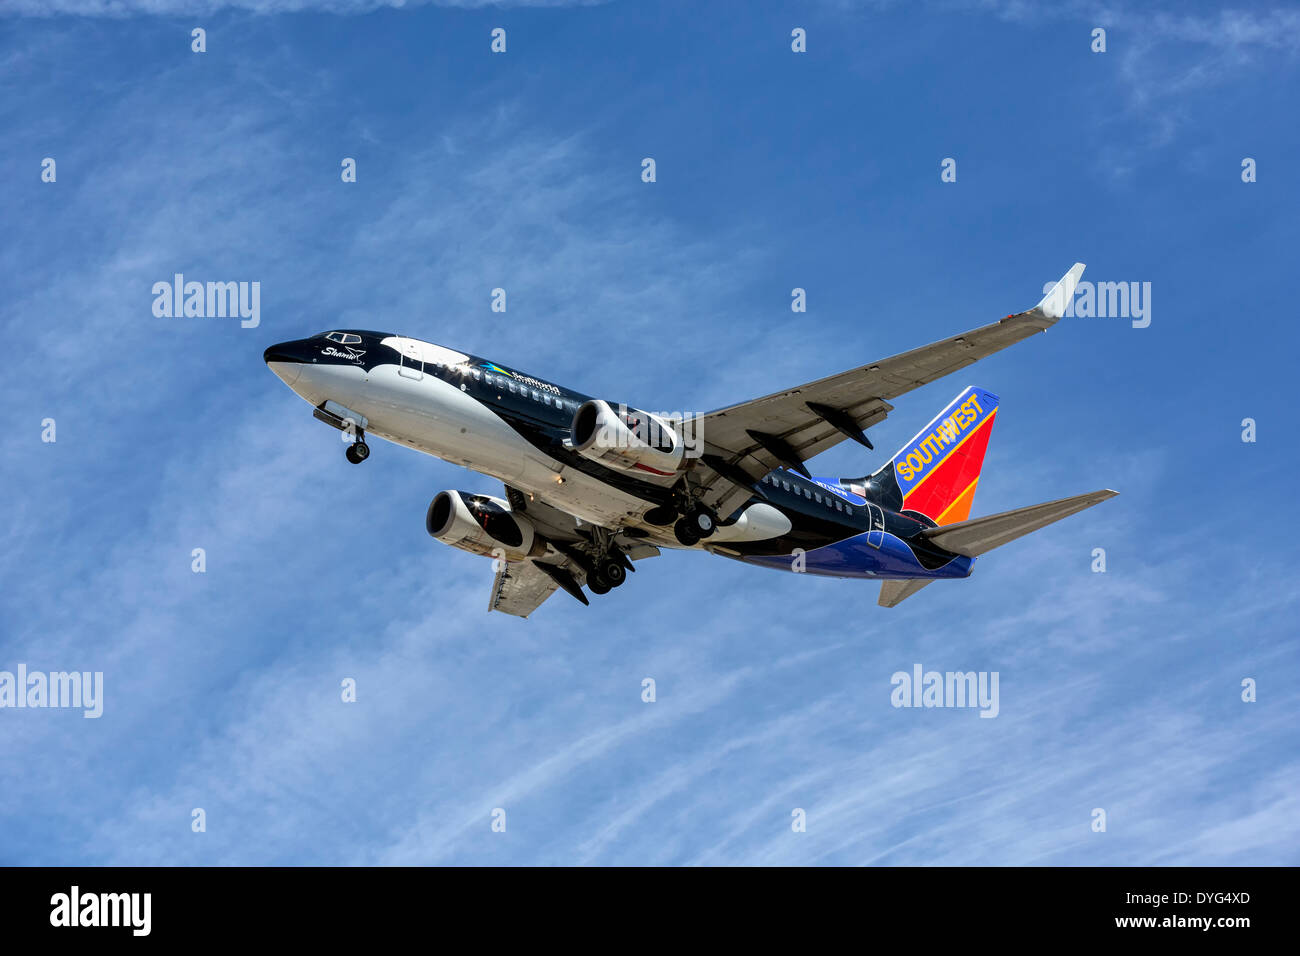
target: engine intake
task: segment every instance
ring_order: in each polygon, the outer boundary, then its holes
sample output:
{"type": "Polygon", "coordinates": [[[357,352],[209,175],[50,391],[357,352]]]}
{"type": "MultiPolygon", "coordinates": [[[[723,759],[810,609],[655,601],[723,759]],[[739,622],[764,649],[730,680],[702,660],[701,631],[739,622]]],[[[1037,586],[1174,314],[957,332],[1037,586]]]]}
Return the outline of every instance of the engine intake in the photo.
{"type": "Polygon", "coordinates": [[[676,430],[662,418],[640,410],[621,405],[616,409],[604,400],[592,400],[579,407],[571,424],[571,445],[581,454],[608,467],[636,474],[651,481],[672,482],[681,471],[685,455],[682,441],[676,430]]]}
{"type": "Polygon", "coordinates": [[[431,536],[444,543],[472,553],[515,561],[545,553],[546,546],[528,519],[511,511],[507,501],[490,496],[457,491],[442,491],[432,500],[426,515],[426,529],[431,536]]]}

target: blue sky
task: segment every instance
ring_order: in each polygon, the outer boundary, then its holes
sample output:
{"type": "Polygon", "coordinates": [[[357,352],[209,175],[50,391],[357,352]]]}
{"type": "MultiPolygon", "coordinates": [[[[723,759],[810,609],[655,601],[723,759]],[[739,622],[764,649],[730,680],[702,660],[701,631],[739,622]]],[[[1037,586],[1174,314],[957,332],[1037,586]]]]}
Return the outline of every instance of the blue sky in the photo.
{"type": "Polygon", "coordinates": [[[1287,408],[1293,401],[1298,16],[1292,7],[1008,2],[750,4],[449,5],[297,0],[16,0],[0,11],[1,318],[11,358],[0,386],[13,425],[0,467],[5,496],[0,669],[104,671],[104,717],[63,710],[0,710],[0,863],[164,864],[1251,864],[1300,862],[1294,459],[1287,408]],[[338,326],[387,329],[464,349],[589,392],[653,409],[707,410],[861,364],[1027,309],[1077,259],[1091,280],[1152,283],[1151,325],[1077,317],[966,372],[906,395],[875,433],[875,456],[848,442],[815,462],[818,474],[869,472],[968,383],[1003,399],[974,509],[978,515],[1110,486],[1122,496],[979,560],[971,580],[935,584],[893,611],[876,607],[875,585],[770,572],[692,553],[645,561],[627,587],[585,608],[558,594],[528,621],[486,613],[490,562],[436,544],[423,529],[424,508],[441,488],[498,492],[490,480],[381,441],[363,468],[261,362],[267,344],[338,326]],[[261,282],[261,324],[153,317],[151,288],[174,275],[261,282]],[[1000,716],[890,706],[891,674],[913,667],[1000,673],[1000,716]],[[508,289],[508,313],[489,311],[490,289],[508,289]],[[507,29],[507,53],[489,53],[491,28],[507,29]],[[790,312],[791,288],[807,289],[808,313],[790,312]],[[357,159],[358,182],[340,182],[341,158],[357,159]],[[790,52],[792,28],[807,29],[808,53],[790,52]],[[193,27],[207,29],[207,53],[189,51],[193,27]],[[1240,701],[1242,679],[1258,680],[1258,702],[1240,701]],[[957,182],[939,182],[944,157],[957,159],[957,182]],[[1258,182],[1241,182],[1242,158],[1258,161],[1258,182]],[[1096,26],[1107,28],[1107,53],[1089,51],[1096,26]],[[340,701],[342,679],[357,680],[358,702],[340,701]],[[657,159],[657,183],[640,181],[645,156],[657,159]],[[807,833],[791,832],[791,809],[807,811],[807,833]],[[57,160],[57,182],[41,182],[42,158],[57,160]]]}

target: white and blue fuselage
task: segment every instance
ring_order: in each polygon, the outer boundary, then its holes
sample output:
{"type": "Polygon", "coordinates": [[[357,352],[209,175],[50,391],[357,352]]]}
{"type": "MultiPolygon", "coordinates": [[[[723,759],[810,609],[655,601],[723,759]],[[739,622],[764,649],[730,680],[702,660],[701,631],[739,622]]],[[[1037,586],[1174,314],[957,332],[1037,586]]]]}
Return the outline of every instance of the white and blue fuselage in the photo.
{"type": "MultiPolygon", "coordinates": [[[[365,434],[378,436],[494,478],[592,526],[625,532],[662,547],[683,548],[661,517],[676,492],[664,482],[613,468],[577,452],[571,439],[576,412],[592,398],[473,355],[392,333],[346,330],[274,345],[263,354],[270,369],[327,420],[349,422],[365,434]]],[[[890,509],[868,485],[806,477],[784,469],[771,472],[752,486],[753,496],[731,515],[719,515],[715,532],[693,547],[768,567],[848,578],[957,578],[969,575],[973,560],[932,546],[919,534],[933,523],[890,509]]]]}

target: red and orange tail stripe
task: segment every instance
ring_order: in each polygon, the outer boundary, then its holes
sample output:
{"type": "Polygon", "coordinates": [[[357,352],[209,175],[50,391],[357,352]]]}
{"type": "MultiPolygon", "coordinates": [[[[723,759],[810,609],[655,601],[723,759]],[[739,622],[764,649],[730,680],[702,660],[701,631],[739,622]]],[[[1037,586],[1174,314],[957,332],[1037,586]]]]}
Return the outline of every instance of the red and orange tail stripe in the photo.
{"type": "Polygon", "coordinates": [[[998,404],[998,397],[977,387],[969,387],[963,392],[937,417],[894,457],[895,474],[903,495],[903,509],[920,513],[941,525],[965,520],[969,516],[998,404]]]}

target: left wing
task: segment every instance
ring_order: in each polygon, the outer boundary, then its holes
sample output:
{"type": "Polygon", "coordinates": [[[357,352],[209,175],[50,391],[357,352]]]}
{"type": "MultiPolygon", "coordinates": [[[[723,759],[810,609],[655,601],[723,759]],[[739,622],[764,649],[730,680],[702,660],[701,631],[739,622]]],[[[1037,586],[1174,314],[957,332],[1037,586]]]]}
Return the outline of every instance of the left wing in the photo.
{"type": "Polygon", "coordinates": [[[1034,308],[980,328],[829,377],[709,413],[696,422],[697,435],[703,444],[702,468],[696,468],[694,485],[703,491],[702,500],[724,518],[754,493],[750,486],[776,467],[786,466],[807,475],[803,462],[849,437],[871,448],[863,430],[883,420],[893,407],[888,400],[952,373],[1050,327],[1063,315],[1085,266],[1078,262],[1034,308]]]}

